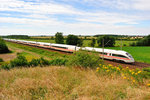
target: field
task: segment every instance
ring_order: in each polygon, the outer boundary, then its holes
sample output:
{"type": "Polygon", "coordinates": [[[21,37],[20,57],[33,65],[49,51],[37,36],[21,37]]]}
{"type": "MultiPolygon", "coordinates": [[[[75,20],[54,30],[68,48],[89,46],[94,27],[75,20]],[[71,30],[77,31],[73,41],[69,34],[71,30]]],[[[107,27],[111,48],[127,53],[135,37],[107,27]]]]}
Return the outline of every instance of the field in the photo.
{"type": "Polygon", "coordinates": [[[139,85],[140,86],[133,85],[127,80],[124,79],[120,76],[114,74],[110,75],[100,75],[94,70],[88,69],[84,70],[80,70],[75,68],[62,67],[56,66],[48,66],[46,67],[24,68],[19,68],[13,69],[9,71],[5,70],[1,70],[0,73],[0,99],[3,100],[56,100],[122,100],[120,99],[127,100],[149,100],[150,98],[150,88],[145,87],[147,86],[139,85]]]}
{"type": "MultiPolygon", "coordinates": [[[[143,46],[141,47],[123,47],[123,50],[128,52],[132,55],[135,60],[136,61],[141,62],[150,63],[150,55],[149,57],[150,53],[150,47],[143,46]]],[[[108,49],[113,49],[120,50],[120,47],[111,47],[108,49]]]]}

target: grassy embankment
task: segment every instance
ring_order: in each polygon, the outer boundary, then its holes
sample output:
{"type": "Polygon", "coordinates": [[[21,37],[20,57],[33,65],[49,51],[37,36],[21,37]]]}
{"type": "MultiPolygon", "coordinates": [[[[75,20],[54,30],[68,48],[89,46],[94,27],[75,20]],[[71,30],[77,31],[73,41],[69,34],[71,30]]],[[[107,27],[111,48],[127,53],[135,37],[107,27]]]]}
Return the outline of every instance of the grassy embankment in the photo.
{"type": "MultiPolygon", "coordinates": [[[[27,51],[35,53],[41,56],[43,56],[49,58],[61,57],[65,57],[67,55],[63,54],[62,54],[58,52],[53,52],[46,50],[37,48],[24,45],[20,44],[13,43],[9,42],[6,42],[8,46],[8,47],[13,48],[13,47],[25,50],[25,51],[27,51]]],[[[31,56],[31,57],[36,55],[33,54],[31,54],[27,56],[31,56]]],[[[25,54],[26,57],[27,53],[27,52],[25,54]]]]}
{"type": "Polygon", "coordinates": [[[113,74],[111,76],[106,74],[104,75],[99,74],[94,70],[88,69],[80,70],[75,68],[61,67],[37,67],[35,68],[22,68],[9,70],[9,71],[5,70],[1,70],[0,73],[0,98],[3,100],[22,100],[26,99],[31,100],[39,99],[50,100],[76,100],[74,99],[81,100],[121,100],[119,99],[128,100],[149,100],[150,98],[150,88],[148,88],[142,85],[140,86],[136,86],[132,85],[129,81],[124,79],[120,76],[113,74]]]}

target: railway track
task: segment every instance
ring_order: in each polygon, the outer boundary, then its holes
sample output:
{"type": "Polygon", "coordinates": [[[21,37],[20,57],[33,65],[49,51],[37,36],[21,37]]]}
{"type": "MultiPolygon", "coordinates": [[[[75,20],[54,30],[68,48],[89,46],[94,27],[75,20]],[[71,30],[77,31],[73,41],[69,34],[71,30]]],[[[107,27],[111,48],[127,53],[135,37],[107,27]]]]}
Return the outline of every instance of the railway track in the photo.
{"type": "MultiPolygon", "coordinates": [[[[112,64],[113,66],[117,66],[128,67],[132,69],[136,69],[137,68],[141,69],[145,67],[150,67],[150,64],[140,62],[136,62],[132,64],[125,63],[116,61],[106,60],[105,58],[104,63],[107,64],[112,64]]],[[[30,45],[24,44],[23,44],[22,45],[38,48],[43,49],[54,52],[58,52],[62,54],[69,54],[67,55],[73,54],[69,52],[65,52],[61,51],[48,48],[40,47],[31,45],[33,46],[30,45]]],[[[21,44],[21,43],[12,42],[12,43],[21,44]]],[[[8,42],[10,42],[9,40],[8,42]]]]}

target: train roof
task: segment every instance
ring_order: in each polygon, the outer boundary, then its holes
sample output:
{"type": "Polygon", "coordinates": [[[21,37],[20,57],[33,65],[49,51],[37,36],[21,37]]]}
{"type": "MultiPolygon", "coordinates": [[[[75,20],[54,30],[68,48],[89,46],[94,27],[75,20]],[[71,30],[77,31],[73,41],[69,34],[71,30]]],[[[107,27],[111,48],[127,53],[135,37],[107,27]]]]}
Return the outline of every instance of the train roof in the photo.
{"type": "MultiPolygon", "coordinates": [[[[104,52],[111,53],[117,54],[115,53],[120,54],[126,54],[127,52],[120,50],[116,50],[108,49],[104,49],[104,52]]],[[[89,47],[85,47],[85,50],[88,50],[93,51],[91,50],[98,52],[103,52],[103,49],[101,48],[95,48],[89,47]]]]}
{"type": "Polygon", "coordinates": [[[66,47],[78,47],[73,45],[60,44],[51,43],[51,45],[55,46],[66,47]]]}

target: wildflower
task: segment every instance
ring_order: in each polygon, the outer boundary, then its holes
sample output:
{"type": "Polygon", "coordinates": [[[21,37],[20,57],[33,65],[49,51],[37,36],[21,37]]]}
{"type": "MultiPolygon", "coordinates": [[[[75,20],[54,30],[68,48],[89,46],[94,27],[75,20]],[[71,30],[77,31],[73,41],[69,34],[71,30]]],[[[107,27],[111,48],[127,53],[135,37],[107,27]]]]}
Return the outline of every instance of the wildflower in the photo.
{"type": "Polygon", "coordinates": [[[136,72],[132,72],[132,76],[134,73],[136,72]]]}
{"type": "Polygon", "coordinates": [[[102,64],[99,64],[100,67],[102,64]]]}
{"type": "Polygon", "coordinates": [[[125,79],[126,79],[126,77],[122,77],[125,79]]]}
{"type": "Polygon", "coordinates": [[[101,68],[97,67],[97,71],[98,70],[101,68]]]}
{"type": "Polygon", "coordinates": [[[135,81],[136,80],[133,80],[133,84],[135,81]]]}
{"type": "Polygon", "coordinates": [[[150,83],[148,84],[146,85],[150,87],[150,83]]]}
{"type": "Polygon", "coordinates": [[[106,71],[109,72],[109,70],[106,71]]]}
{"type": "Polygon", "coordinates": [[[141,71],[138,71],[138,73],[141,73],[141,71]]]}
{"type": "Polygon", "coordinates": [[[128,67],[125,68],[128,69],[128,67]]]}
{"type": "Polygon", "coordinates": [[[109,66],[112,66],[110,63],[109,66]]]}
{"type": "Polygon", "coordinates": [[[117,66],[117,70],[120,70],[119,66],[118,68],[117,66]]]}
{"type": "Polygon", "coordinates": [[[135,73],[136,76],[138,73],[135,73]]]}

